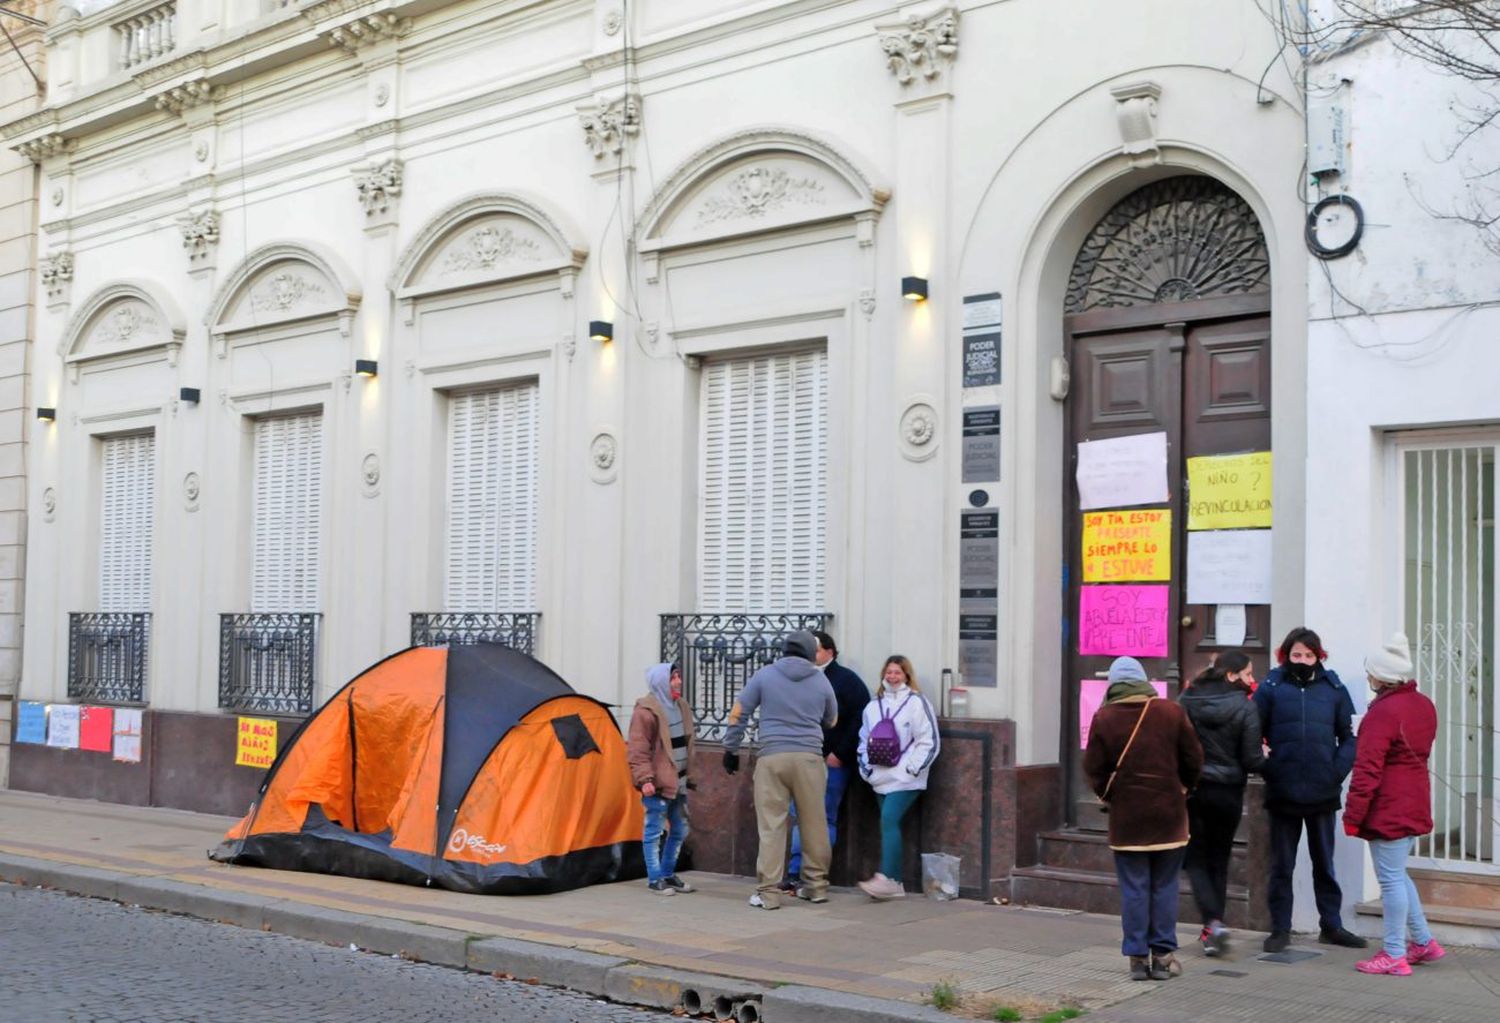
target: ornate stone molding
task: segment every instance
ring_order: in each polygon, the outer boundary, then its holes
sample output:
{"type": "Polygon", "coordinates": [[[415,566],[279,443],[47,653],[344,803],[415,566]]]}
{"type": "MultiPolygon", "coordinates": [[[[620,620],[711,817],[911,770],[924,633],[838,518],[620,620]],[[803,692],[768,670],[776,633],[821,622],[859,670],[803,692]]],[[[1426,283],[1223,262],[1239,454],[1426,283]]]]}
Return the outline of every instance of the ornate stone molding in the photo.
{"type": "Polygon", "coordinates": [[[364,457],[361,463],[361,478],[363,485],[363,496],[370,499],[378,495],[381,476],[381,465],[379,457],[375,452],[369,452],[364,457]]]}
{"type": "Polygon", "coordinates": [[[42,505],[44,522],[54,522],[57,503],[56,491],[54,487],[49,486],[45,488],[42,494],[42,505]]]}
{"type": "Polygon", "coordinates": [[[444,253],[441,264],[441,273],[445,276],[490,270],[499,265],[538,262],[542,257],[541,247],[535,240],[517,235],[511,228],[487,224],[466,233],[444,253]]]}
{"type": "Polygon", "coordinates": [[[864,288],[859,291],[858,302],[859,308],[862,314],[867,320],[872,319],[876,309],[877,301],[876,294],[873,288],[864,288]]]}
{"type": "Polygon", "coordinates": [[[47,297],[47,305],[50,310],[68,305],[74,272],[74,258],[72,252],[65,249],[43,256],[38,263],[39,277],[47,297]]]}
{"type": "Polygon", "coordinates": [[[387,12],[383,12],[355,19],[330,31],[327,36],[330,45],[343,48],[347,53],[356,54],[363,48],[386,39],[398,38],[408,33],[412,24],[411,18],[402,18],[387,12]]]}
{"type": "Polygon", "coordinates": [[[612,154],[621,154],[627,140],[637,135],[642,125],[642,101],[639,93],[632,91],[621,91],[613,94],[600,94],[591,101],[578,105],[577,109],[586,142],[596,159],[612,154]]]}
{"type": "Polygon", "coordinates": [[[931,399],[925,395],[917,395],[910,400],[899,420],[898,438],[903,456],[912,461],[924,461],[934,456],[938,448],[938,417],[931,399]]]}
{"type": "Polygon", "coordinates": [[[735,174],[718,194],[708,197],[698,211],[698,222],[702,224],[741,218],[757,218],[791,205],[825,205],[823,183],[811,178],[791,176],[785,169],[756,164],[735,174]]]}
{"type": "Polygon", "coordinates": [[[957,58],[959,10],[953,6],[945,6],[926,14],[913,14],[898,22],[876,25],[880,46],[887,59],[887,66],[902,86],[909,86],[920,78],[928,82],[936,80],[947,65],[957,58]]]}
{"type": "Polygon", "coordinates": [[[591,479],[595,482],[602,485],[613,482],[617,478],[618,441],[614,427],[600,427],[589,444],[589,471],[591,479]]]}
{"type": "Polygon", "coordinates": [[[1161,162],[1160,148],[1156,136],[1156,120],[1161,92],[1160,85],[1147,81],[1112,88],[1110,92],[1116,103],[1116,118],[1122,141],[1121,152],[1138,165],[1161,162]]]}
{"type": "Polygon", "coordinates": [[[384,160],[362,165],[352,169],[359,200],[364,210],[368,226],[377,226],[390,222],[394,214],[395,200],[400,196],[403,178],[403,161],[393,156],[384,160]]]}
{"type": "Polygon", "coordinates": [[[214,87],[205,79],[199,79],[172,87],[155,97],[155,105],[157,109],[175,115],[181,115],[184,111],[216,98],[214,87]]]}
{"type": "Polygon", "coordinates": [[[220,216],[216,210],[208,209],[194,213],[190,212],[178,217],[178,223],[182,236],[184,249],[188,252],[190,271],[211,269],[219,238],[220,216]]]}
{"type": "Polygon", "coordinates": [[[185,509],[189,512],[194,512],[198,509],[201,487],[199,474],[195,471],[189,471],[183,479],[183,493],[185,509]]]}
{"type": "Polygon", "coordinates": [[[35,163],[39,163],[48,158],[72,151],[77,145],[76,140],[66,138],[60,134],[54,133],[20,143],[13,147],[14,151],[35,163]]]}

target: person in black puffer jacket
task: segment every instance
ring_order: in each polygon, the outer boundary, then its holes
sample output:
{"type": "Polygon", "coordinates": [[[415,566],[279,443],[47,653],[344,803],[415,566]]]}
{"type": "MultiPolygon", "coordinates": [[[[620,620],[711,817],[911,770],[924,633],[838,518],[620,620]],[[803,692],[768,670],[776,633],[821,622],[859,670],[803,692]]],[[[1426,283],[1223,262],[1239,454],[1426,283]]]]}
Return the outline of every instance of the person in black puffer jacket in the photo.
{"type": "Polygon", "coordinates": [[[1184,865],[1204,924],[1199,940],[1207,956],[1218,956],[1226,952],[1230,933],[1223,923],[1227,894],[1228,870],[1233,842],[1242,814],[1244,791],[1250,773],[1260,771],[1264,763],[1259,716],[1250,700],[1255,683],[1250,658],[1238,650],[1220,652],[1213,664],[1194,679],[1178,698],[1205,749],[1201,781],[1188,800],[1190,836],[1184,865]]]}
{"type": "Polygon", "coordinates": [[[1323,664],[1327,655],[1316,632],[1300,626],[1286,636],[1277,652],[1278,666],[1270,672],[1253,697],[1269,752],[1263,772],[1270,821],[1271,867],[1267,894],[1273,929],[1263,945],[1266,952],[1279,953],[1289,946],[1293,904],[1293,876],[1299,840],[1306,829],[1322,943],[1364,949],[1368,941],[1342,927],[1342,892],[1334,872],[1335,817],[1342,803],[1342,786],[1356,759],[1356,740],[1352,726],[1353,699],[1337,675],[1323,664]]]}

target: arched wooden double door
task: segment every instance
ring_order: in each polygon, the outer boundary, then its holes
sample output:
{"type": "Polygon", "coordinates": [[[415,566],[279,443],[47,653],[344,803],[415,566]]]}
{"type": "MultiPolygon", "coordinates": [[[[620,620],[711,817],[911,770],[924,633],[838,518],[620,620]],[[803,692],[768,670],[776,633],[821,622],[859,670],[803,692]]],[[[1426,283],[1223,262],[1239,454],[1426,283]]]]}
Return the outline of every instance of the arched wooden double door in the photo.
{"type": "MultiPolygon", "coordinates": [[[[1065,336],[1071,368],[1064,501],[1068,524],[1063,691],[1071,824],[1102,828],[1105,821],[1081,772],[1082,728],[1102,692],[1104,673],[1118,654],[1137,655],[1152,679],[1163,681],[1169,695],[1227,646],[1246,649],[1264,672],[1269,642],[1269,603],[1245,603],[1241,640],[1238,606],[1188,602],[1189,501],[1211,495],[1207,482],[1189,495],[1188,458],[1253,454],[1270,451],[1270,272],[1265,240],[1253,211],[1239,196],[1212,178],[1182,175],[1153,182],[1123,198],[1090,232],[1074,263],[1066,299],[1065,336]],[[1078,479],[1080,445],[1124,438],[1134,442],[1088,449],[1082,490],[1078,479]],[[1159,472],[1160,435],[1165,435],[1164,487],[1159,472]]],[[[1263,457],[1194,464],[1247,470],[1246,479],[1227,484],[1228,471],[1214,479],[1215,508],[1243,509],[1268,496],[1269,465],[1252,486],[1248,473],[1263,457]]],[[[1231,553],[1268,535],[1211,536],[1199,554],[1227,540],[1231,553]]],[[[1252,519],[1232,512],[1222,519],[1237,528],[1252,519]]]]}

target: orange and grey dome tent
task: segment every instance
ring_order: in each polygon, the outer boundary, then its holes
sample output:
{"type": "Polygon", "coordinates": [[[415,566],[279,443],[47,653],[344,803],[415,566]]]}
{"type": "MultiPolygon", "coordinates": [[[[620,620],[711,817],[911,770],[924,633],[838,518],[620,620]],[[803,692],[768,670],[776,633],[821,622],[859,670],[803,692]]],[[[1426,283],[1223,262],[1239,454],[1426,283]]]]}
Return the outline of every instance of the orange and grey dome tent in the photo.
{"type": "Polygon", "coordinates": [[[539,661],[501,645],[483,644],[448,648],[411,648],[391,656],[354,678],[307,720],[280,752],[249,812],[210,855],[223,862],[354,876],[489,894],[538,894],[643,876],[641,802],[632,786],[621,732],[605,704],[581,695],[539,661]]]}

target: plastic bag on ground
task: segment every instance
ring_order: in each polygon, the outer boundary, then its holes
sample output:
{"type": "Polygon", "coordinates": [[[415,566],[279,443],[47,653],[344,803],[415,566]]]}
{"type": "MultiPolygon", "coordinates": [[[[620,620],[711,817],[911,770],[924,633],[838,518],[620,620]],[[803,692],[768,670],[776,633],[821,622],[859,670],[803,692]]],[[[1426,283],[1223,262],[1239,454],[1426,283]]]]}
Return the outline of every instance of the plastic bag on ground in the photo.
{"type": "Polygon", "coordinates": [[[957,898],[959,893],[959,882],[960,858],[946,853],[921,853],[924,894],[929,898],[944,901],[957,898]]]}

